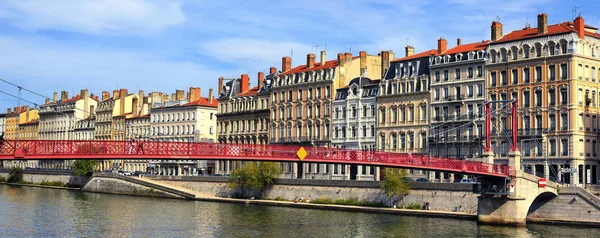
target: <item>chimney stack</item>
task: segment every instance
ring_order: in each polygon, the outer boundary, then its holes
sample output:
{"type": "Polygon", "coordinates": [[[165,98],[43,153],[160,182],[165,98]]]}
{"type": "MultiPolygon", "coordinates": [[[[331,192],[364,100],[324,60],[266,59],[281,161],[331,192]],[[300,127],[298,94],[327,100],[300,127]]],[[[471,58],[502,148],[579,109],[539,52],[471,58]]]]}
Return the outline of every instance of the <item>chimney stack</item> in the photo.
{"type": "Polygon", "coordinates": [[[457,46],[460,46],[462,41],[461,42],[461,38],[457,38],[457,46]]]}
{"type": "MultiPolygon", "coordinates": [[[[143,90],[139,90],[138,93],[139,98],[143,98],[142,99],[145,97],[144,92],[143,90]]],[[[140,108],[141,108],[143,104],[143,100],[139,100],[138,105],[139,103],[140,108]]]]}
{"type": "Polygon", "coordinates": [[[326,51],[324,50],[323,49],[320,53],[320,65],[323,66],[325,64],[326,60],[326,51]]]}
{"type": "Polygon", "coordinates": [[[68,91],[62,91],[61,94],[61,101],[67,100],[68,98],[68,91]]]}
{"type": "Polygon", "coordinates": [[[218,94],[220,95],[222,93],[223,87],[224,79],[223,77],[219,77],[218,86],[218,94]]]}
{"type": "Polygon", "coordinates": [[[94,115],[95,113],[95,109],[94,105],[90,105],[89,110],[90,116],[94,115]]]}
{"type": "Polygon", "coordinates": [[[502,30],[502,23],[495,21],[493,21],[491,27],[491,40],[494,41],[498,40],[498,39],[502,38],[503,35],[502,30]]]}
{"type": "MultiPolygon", "coordinates": [[[[359,52],[360,64],[360,69],[366,69],[367,67],[367,55],[366,51],[361,51],[359,52]]],[[[362,75],[362,72],[361,73],[362,75]]]]}
{"type": "Polygon", "coordinates": [[[189,89],[188,98],[189,102],[192,102],[198,100],[201,96],[201,88],[197,87],[190,87],[189,89]]]}
{"type": "Polygon", "coordinates": [[[53,100],[54,102],[58,101],[58,92],[54,92],[53,95],[53,100]]]}
{"type": "Polygon", "coordinates": [[[102,101],[106,100],[110,98],[110,93],[106,91],[103,91],[102,94],[102,101]]]}
{"type": "Polygon", "coordinates": [[[208,99],[209,103],[212,103],[214,97],[213,96],[213,88],[209,88],[209,92],[208,99]]]}
{"type": "Polygon", "coordinates": [[[277,73],[277,68],[275,67],[270,67],[270,72],[269,70],[270,75],[272,75],[276,73],[277,73]]]}
{"type": "Polygon", "coordinates": [[[542,14],[538,14],[537,19],[538,20],[537,24],[538,30],[538,34],[546,34],[548,31],[548,25],[547,14],[545,13],[540,13],[542,14]]]}
{"type": "Polygon", "coordinates": [[[247,91],[249,88],[249,76],[247,74],[243,74],[241,75],[240,86],[240,93],[247,91]]]}
{"type": "Polygon", "coordinates": [[[45,104],[49,104],[50,100],[50,98],[46,98],[45,100],[45,104]]]}
{"type": "Polygon", "coordinates": [[[310,68],[314,66],[315,62],[315,55],[311,53],[309,54],[307,54],[307,64],[306,62],[307,68],[310,68]]]}
{"type": "Polygon", "coordinates": [[[351,62],[352,60],[352,55],[353,57],[352,53],[348,52],[346,52],[345,55],[345,62],[351,62]]]}
{"type": "Polygon", "coordinates": [[[440,54],[446,51],[447,47],[447,42],[444,38],[440,38],[438,41],[438,54],[440,54]]]}
{"type": "Polygon", "coordinates": [[[409,45],[405,47],[405,57],[408,57],[413,55],[414,53],[414,47],[409,45]]]}
{"type": "Polygon", "coordinates": [[[574,21],[574,27],[577,32],[577,34],[580,39],[584,39],[585,35],[585,28],[584,19],[580,16],[578,16],[574,21]]]}
{"type": "Polygon", "coordinates": [[[89,112],[85,112],[85,109],[88,108],[89,104],[88,91],[88,89],[82,89],[80,92],[81,98],[84,102],[83,109],[84,107],[84,113],[83,117],[86,118],[89,116],[89,112]]]}
{"type": "Polygon", "coordinates": [[[258,72],[257,80],[257,84],[259,88],[259,90],[262,86],[264,78],[264,74],[261,70],[261,72],[258,72]]]}
{"type": "Polygon", "coordinates": [[[115,100],[119,98],[120,98],[119,91],[120,90],[113,90],[113,99],[115,100]]]}
{"type": "Polygon", "coordinates": [[[29,122],[30,118],[29,113],[30,115],[30,111],[29,106],[25,106],[25,111],[26,117],[25,122],[29,122]]]}
{"type": "Polygon", "coordinates": [[[131,103],[132,109],[132,115],[133,117],[137,117],[138,115],[138,104],[140,100],[136,97],[135,96],[132,100],[132,105],[131,103]]]}
{"type": "Polygon", "coordinates": [[[125,114],[125,112],[126,98],[128,94],[128,90],[126,89],[120,89],[119,93],[120,103],[120,111],[119,115],[125,114]]]}
{"type": "Polygon", "coordinates": [[[176,99],[174,99],[178,101],[185,100],[185,91],[183,90],[176,90],[175,97],[176,95],[176,99]]]}
{"type": "Polygon", "coordinates": [[[7,112],[8,114],[12,113],[12,109],[11,108],[7,108],[7,112]]]}
{"type": "Polygon", "coordinates": [[[390,62],[389,51],[381,51],[380,55],[381,59],[381,78],[384,78],[388,68],[390,64],[390,62]]]}
{"type": "Polygon", "coordinates": [[[287,56],[282,58],[282,71],[285,72],[291,69],[292,61],[291,57],[290,57],[287,56]]]}
{"type": "Polygon", "coordinates": [[[338,53],[337,57],[338,65],[340,65],[341,67],[341,65],[345,64],[346,60],[346,59],[343,53],[338,53]]]}

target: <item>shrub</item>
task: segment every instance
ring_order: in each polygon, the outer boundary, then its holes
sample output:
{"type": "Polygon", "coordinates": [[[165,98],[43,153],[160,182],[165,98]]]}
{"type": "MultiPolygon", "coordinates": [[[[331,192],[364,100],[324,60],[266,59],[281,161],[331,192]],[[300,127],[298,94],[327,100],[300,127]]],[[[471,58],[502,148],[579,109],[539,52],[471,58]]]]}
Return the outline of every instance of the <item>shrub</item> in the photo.
{"type": "Polygon", "coordinates": [[[416,210],[420,210],[422,207],[422,205],[418,203],[412,203],[408,205],[407,208],[408,209],[416,210]]]}
{"type": "Polygon", "coordinates": [[[44,181],[39,184],[41,185],[48,186],[65,187],[66,187],[66,184],[60,181],[44,181]]]}
{"type": "Polygon", "coordinates": [[[256,190],[260,190],[264,188],[269,185],[273,184],[275,179],[280,175],[280,169],[277,163],[269,162],[261,162],[259,163],[249,163],[242,167],[233,171],[231,174],[231,179],[229,183],[229,188],[241,188],[240,198],[244,196],[244,191],[248,188],[256,190]]]}
{"type": "Polygon", "coordinates": [[[96,165],[97,161],[95,160],[78,160],[73,163],[73,164],[75,172],[74,174],[77,176],[89,176],[89,173],[93,172],[94,166],[96,165]]]}
{"type": "Polygon", "coordinates": [[[12,183],[18,183],[23,181],[23,169],[19,167],[15,167],[10,171],[9,176],[7,182],[12,183]]]}
{"type": "Polygon", "coordinates": [[[2,176],[0,176],[0,182],[6,182],[6,178],[2,176]]]}
{"type": "Polygon", "coordinates": [[[379,207],[384,207],[385,205],[381,203],[374,202],[370,202],[365,200],[359,200],[357,197],[345,199],[339,199],[333,200],[330,198],[320,197],[320,198],[313,200],[310,201],[310,203],[319,204],[328,204],[343,205],[358,206],[379,207]]]}

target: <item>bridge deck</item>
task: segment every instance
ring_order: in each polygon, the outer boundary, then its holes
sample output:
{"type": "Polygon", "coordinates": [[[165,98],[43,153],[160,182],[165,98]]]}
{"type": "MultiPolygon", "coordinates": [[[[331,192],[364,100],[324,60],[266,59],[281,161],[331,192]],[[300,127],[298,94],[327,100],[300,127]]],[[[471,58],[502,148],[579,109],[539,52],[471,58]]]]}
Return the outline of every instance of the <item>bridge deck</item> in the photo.
{"type": "MultiPolygon", "coordinates": [[[[20,140],[18,141],[5,141],[0,147],[0,160],[44,160],[73,159],[122,159],[133,160],[137,159],[170,160],[245,160],[283,162],[300,162],[297,153],[301,147],[288,145],[269,145],[225,144],[188,142],[129,141],[98,141],[46,140],[20,140]]],[[[482,162],[459,160],[420,154],[393,153],[378,151],[353,150],[334,148],[312,147],[304,147],[307,153],[302,162],[356,164],[406,168],[461,173],[475,175],[502,177],[510,176],[511,169],[506,165],[490,164],[482,162]]]]}

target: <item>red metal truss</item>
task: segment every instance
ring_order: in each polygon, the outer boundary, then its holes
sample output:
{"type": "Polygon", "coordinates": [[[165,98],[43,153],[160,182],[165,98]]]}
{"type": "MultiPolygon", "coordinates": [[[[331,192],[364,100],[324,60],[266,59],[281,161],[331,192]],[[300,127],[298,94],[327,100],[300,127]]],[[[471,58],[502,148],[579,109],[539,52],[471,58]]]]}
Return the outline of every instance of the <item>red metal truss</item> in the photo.
{"type": "MultiPolygon", "coordinates": [[[[19,140],[17,141],[5,141],[0,147],[0,160],[27,160],[88,159],[151,159],[155,160],[170,159],[232,160],[243,160],[289,162],[300,162],[297,153],[301,146],[284,145],[219,144],[215,143],[139,141],[84,141],[42,140],[19,140]]],[[[510,176],[510,167],[506,165],[492,164],[475,161],[459,160],[420,154],[396,153],[316,147],[304,147],[307,153],[302,162],[356,164],[406,168],[489,176],[504,177],[510,176]]]]}

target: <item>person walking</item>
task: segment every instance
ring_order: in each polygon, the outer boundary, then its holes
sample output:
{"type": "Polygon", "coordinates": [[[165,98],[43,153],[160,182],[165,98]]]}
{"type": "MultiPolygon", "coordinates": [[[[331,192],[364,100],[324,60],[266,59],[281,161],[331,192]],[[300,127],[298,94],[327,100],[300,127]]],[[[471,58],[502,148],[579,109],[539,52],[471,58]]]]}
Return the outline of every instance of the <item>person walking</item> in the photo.
{"type": "Polygon", "coordinates": [[[4,133],[0,134],[0,153],[1,155],[4,151],[4,133]]]}

